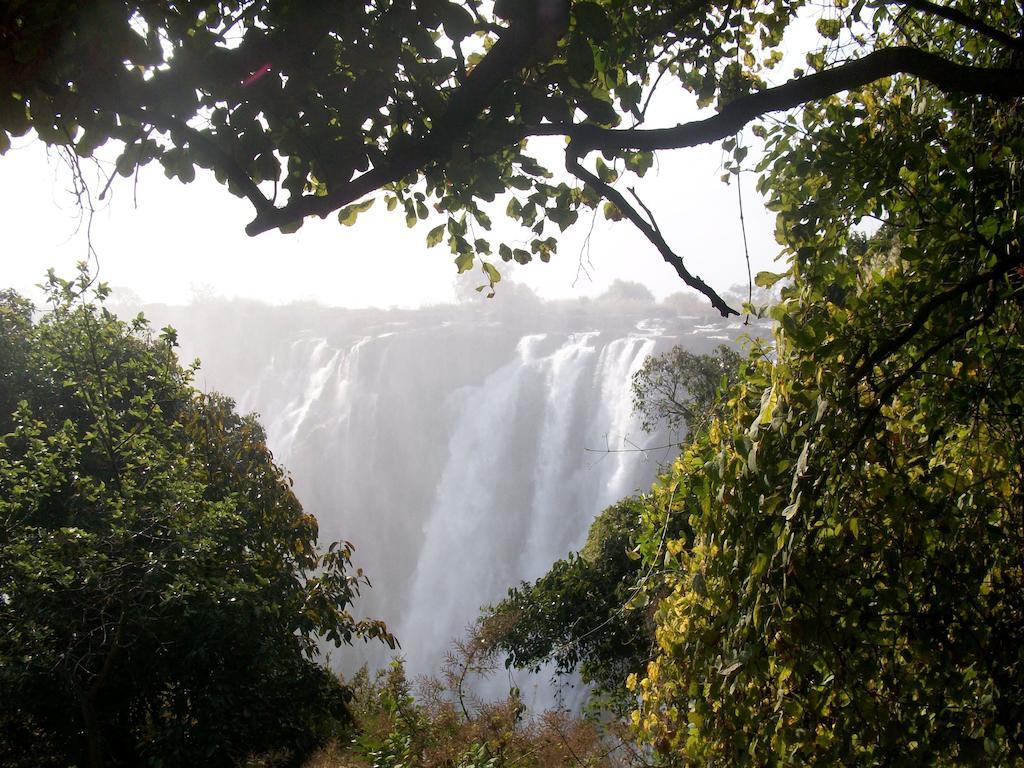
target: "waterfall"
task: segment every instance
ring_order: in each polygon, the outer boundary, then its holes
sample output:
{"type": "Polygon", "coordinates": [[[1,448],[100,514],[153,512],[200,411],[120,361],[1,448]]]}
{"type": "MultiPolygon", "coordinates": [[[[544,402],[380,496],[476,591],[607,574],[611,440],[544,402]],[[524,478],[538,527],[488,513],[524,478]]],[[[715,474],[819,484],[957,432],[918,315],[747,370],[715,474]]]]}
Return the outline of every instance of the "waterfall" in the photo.
{"type": "MultiPolygon", "coordinates": [[[[177,327],[186,359],[197,354],[203,361],[201,385],[234,396],[240,410],[259,412],[276,459],[290,470],[299,500],[318,518],[323,542],[344,538],[356,545],[355,562],[374,582],[355,607],[358,614],[383,618],[399,638],[410,675],[436,673],[451,641],[476,619],[482,605],[499,601],[510,587],[543,574],[553,561],[582,546],[593,517],[622,496],[648,488],[664,455],[640,450],[664,438],[642,434],[632,412],[631,377],[647,357],[679,343],[703,352],[734,331],[706,316],[690,317],[663,305],[605,302],[517,305],[483,313],[460,306],[419,310],[332,310],[307,306],[274,308],[255,304],[209,302],[188,308],[147,307],[151,319],[177,327]]],[[[388,649],[374,644],[338,651],[332,659],[348,672],[365,662],[375,667],[387,662],[388,649]]]]}
{"type": "MultiPolygon", "coordinates": [[[[600,332],[571,334],[568,342],[552,355],[544,373],[544,409],[532,479],[533,490],[525,526],[528,533],[528,541],[519,554],[517,573],[523,578],[532,579],[542,575],[554,560],[565,555],[564,551],[552,551],[552,547],[573,537],[581,529],[580,508],[587,506],[585,475],[575,471],[579,462],[570,436],[578,429],[578,420],[586,418],[586,392],[579,391],[587,367],[597,352],[594,345],[600,332]],[[571,499],[567,506],[564,499],[571,499]]],[[[586,524],[587,513],[583,512],[582,524],[586,524]]]]}

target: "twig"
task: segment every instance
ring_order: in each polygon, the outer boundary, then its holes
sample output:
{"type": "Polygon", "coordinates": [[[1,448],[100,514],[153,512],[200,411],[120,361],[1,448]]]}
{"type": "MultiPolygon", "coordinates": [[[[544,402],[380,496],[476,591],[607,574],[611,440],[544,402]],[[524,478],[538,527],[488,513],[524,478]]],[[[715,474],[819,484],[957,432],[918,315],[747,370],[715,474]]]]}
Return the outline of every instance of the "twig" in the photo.
{"type": "Polygon", "coordinates": [[[731,308],[711,287],[698,277],[689,272],[682,260],[669,246],[655,224],[648,223],[625,198],[622,194],[580,164],[579,156],[571,142],[566,151],[566,170],[592,186],[606,199],[613,203],[645,236],[658,250],[665,261],[671,265],[682,280],[688,285],[706,296],[723,317],[740,314],[731,308]]]}
{"type": "Polygon", "coordinates": [[[990,25],[978,18],[971,16],[957,8],[939,5],[929,0],[896,0],[896,2],[910,8],[939,17],[979,33],[1007,47],[1019,52],[1024,52],[1024,39],[1014,37],[990,25]]]}
{"type": "MultiPolygon", "coordinates": [[[[748,309],[752,304],[752,288],[753,286],[751,264],[748,241],[747,232],[745,224],[744,207],[742,195],[742,190],[741,167],[737,166],[736,180],[739,214],[739,218],[746,264],[748,275],[748,309]]],[[[750,317],[749,308],[744,321],[744,325],[749,325],[749,321],[750,317]]],[[[737,135],[737,146],[741,135],[737,135]]]]}

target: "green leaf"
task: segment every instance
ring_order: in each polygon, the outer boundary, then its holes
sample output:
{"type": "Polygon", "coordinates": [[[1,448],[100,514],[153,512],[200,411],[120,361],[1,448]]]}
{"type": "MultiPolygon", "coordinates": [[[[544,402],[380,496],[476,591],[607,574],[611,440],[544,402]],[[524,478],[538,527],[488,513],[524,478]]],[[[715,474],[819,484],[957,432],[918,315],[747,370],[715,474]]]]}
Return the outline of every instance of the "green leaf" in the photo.
{"type": "Polygon", "coordinates": [[[718,672],[721,676],[728,677],[732,675],[740,669],[742,668],[743,664],[739,661],[735,661],[722,669],[718,672]]]}
{"type": "Polygon", "coordinates": [[[596,159],[596,166],[599,178],[606,183],[613,183],[618,177],[617,171],[610,167],[599,157],[596,159]]]}
{"type": "Polygon", "coordinates": [[[474,32],[475,24],[472,15],[465,9],[454,3],[446,2],[443,6],[443,24],[450,39],[460,40],[469,36],[474,32]]]}
{"type": "Polygon", "coordinates": [[[642,178],[653,165],[654,161],[654,152],[630,152],[625,155],[626,168],[642,178]]]}
{"type": "Polygon", "coordinates": [[[597,2],[574,2],[571,9],[575,20],[578,32],[593,43],[599,44],[609,41],[613,35],[613,29],[610,21],[604,9],[597,2]]]}
{"type": "Polygon", "coordinates": [[[482,270],[488,278],[489,283],[492,287],[501,280],[500,272],[490,263],[485,261],[486,262],[482,262],[482,270]]]}
{"type": "Polygon", "coordinates": [[[359,214],[369,209],[375,203],[375,198],[371,198],[362,202],[354,204],[341,208],[338,213],[338,222],[345,226],[353,226],[356,222],[359,214]]]}
{"type": "Polygon", "coordinates": [[[620,221],[625,218],[619,208],[609,201],[604,203],[603,208],[603,214],[605,219],[613,221],[620,221]]]}
{"type": "Polygon", "coordinates": [[[757,273],[754,279],[754,283],[759,287],[768,289],[774,286],[779,281],[788,276],[788,273],[775,273],[766,271],[762,271],[757,273]]]}
{"type": "Polygon", "coordinates": [[[839,19],[835,18],[819,18],[816,22],[816,29],[818,33],[830,40],[834,40],[838,39],[841,27],[839,19]]]}
{"type": "Polygon", "coordinates": [[[580,35],[573,35],[566,50],[567,64],[570,76],[578,83],[587,83],[593,78],[595,70],[593,49],[587,39],[580,35]]]}
{"type": "Polygon", "coordinates": [[[461,253],[457,255],[454,261],[460,274],[470,270],[473,266],[475,260],[473,253],[469,252],[470,253],[461,253]]]}
{"type": "Polygon", "coordinates": [[[581,94],[578,98],[578,105],[586,114],[591,121],[602,125],[613,126],[619,123],[619,117],[612,104],[601,99],[581,94]]]}
{"type": "Polygon", "coordinates": [[[431,229],[426,238],[427,247],[433,247],[441,242],[445,234],[446,226],[444,223],[431,229]]]}

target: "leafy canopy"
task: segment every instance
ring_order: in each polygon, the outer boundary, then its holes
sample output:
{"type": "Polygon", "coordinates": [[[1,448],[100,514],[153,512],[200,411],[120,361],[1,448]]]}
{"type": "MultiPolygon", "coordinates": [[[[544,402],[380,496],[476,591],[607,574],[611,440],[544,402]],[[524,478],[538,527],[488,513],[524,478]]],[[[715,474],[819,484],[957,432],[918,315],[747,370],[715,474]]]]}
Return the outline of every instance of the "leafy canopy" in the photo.
{"type": "Polygon", "coordinates": [[[641,565],[631,554],[643,500],[628,497],[596,516],[583,550],[556,562],[548,572],[534,582],[525,582],[510,590],[503,601],[486,609],[481,620],[481,636],[492,652],[506,655],[508,665],[537,672],[550,661],[559,675],[579,670],[583,681],[600,689],[613,705],[619,704],[626,675],[642,670],[651,652],[653,635],[643,616],[643,606],[630,600],[637,594],[641,565]]]}
{"type": "MultiPolygon", "coordinates": [[[[672,762],[699,765],[1021,765],[1024,760],[1024,487],[1020,470],[1024,463],[1024,258],[1021,236],[1024,141],[1020,105],[942,93],[914,80],[899,77],[809,106],[770,138],[762,184],[778,214],[778,231],[790,261],[783,275],[760,274],[761,285],[784,279],[774,350],[755,355],[710,431],[687,449],[655,490],[640,547],[646,562],[664,565],[667,596],[656,613],[658,652],[645,671],[629,680],[638,702],[633,718],[640,735],[672,762]],[[662,541],[665,515],[688,519],[692,535],[662,541]],[[872,218],[883,222],[870,236],[850,228],[872,218]]],[[[962,38],[956,22],[933,26],[934,45],[987,57],[1003,53],[962,38]]]]}
{"type": "Polygon", "coordinates": [[[302,754],[346,721],[346,691],[317,660],[321,639],[339,645],[359,638],[392,640],[380,622],[355,620],[347,610],[365,579],[349,572],[350,545],[340,542],[318,552],[316,521],[301,510],[284,472],[273,462],[256,419],[238,416],[227,398],[197,392],[174,356],[174,332],[167,328],[154,338],[142,316],[125,324],[101,305],[107,290],[101,285],[90,300],[87,274],[72,282],[49,278],[49,307],[34,320],[32,306],[9,291],[0,297],[0,626],[0,761],[7,765],[137,765],[151,759],[163,764],[233,765],[250,754],[274,750],[302,754]]]}
{"type": "Polygon", "coordinates": [[[748,150],[731,137],[752,121],[899,73],[909,73],[948,92],[1018,97],[1024,92],[1019,4],[996,0],[959,0],[947,5],[925,0],[838,1],[820,8],[803,0],[643,0],[500,0],[492,5],[475,0],[329,0],[312,4],[280,0],[224,0],[215,3],[39,0],[0,7],[0,150],[31,128],[49,144],[66,147],[74,163],[112,139],[124,143],[116,172],[129,177],[139,165],[158,161],[168,176],[190,182],[203,167],[255,209],[248,233],[296,229],[306,216],[335,213],[349,225],[380,196],[411,224],[431,217],[430,245],[446,241],[461,272],[478,260],[491,289],[501,276],[491,260],[548,260],[557,246],[551,231],[571,226],[585,210],[602,206],[608,218],[630,220],[687,284],[707,295],[723,315],[734,311],[703,281],[689,271],[640,199],[612,185],[621,177],[628,185],[652,166],[652,152],[725,139],[739,164],[748,150]],[[769,87],[785,33],[801,15],[816,14],[818,39],[803,71],[785,84],[769,87]],[[719,111],[707,119],[678,125],[647,126],[645,117],[655,87],[686,92],[719,111]],[[523,246],[490,242],[487,205],[501,196],[506,215],[524,227],[523,246]],[[565,137],[565,177],[540,164],[527,139],[544,136],[565,137]],[[933,33],[938,24],[952,25],[956,37],[945,40],[933,33]]]}

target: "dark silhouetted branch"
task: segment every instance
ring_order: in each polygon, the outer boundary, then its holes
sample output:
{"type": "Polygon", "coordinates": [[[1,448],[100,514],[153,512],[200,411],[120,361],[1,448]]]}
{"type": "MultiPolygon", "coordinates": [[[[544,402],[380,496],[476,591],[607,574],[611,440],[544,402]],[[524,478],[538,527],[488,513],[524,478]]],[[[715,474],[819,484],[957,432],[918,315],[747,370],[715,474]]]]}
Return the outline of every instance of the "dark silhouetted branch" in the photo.
{"type": "Polygon", "coordinates": [[[247,198],[258,212],[272,209],[272,202],[263,193],[249,175],[235,160],[231,155],[219,146],[217,142],[204,133],[189,126],[184,120],[160,113],[150,108],[123,111],[143,124],[147,124],[157,129],[178,135],[201,153],[205,153],[208,159],[225,174],[230,184],[235,186],[241,194],[247,198]]]}
{"type": "Polygon", "coordinates": [[[864,57],[830,69],[791,80],[785,84],[740,97],[729,103],[717,114],[709,118],[662,129],[609,129],[585,124],[536,126],[524,130],[524,137],[532,135],[569,135],[579,155],[598,150],[636,150],[647,151],[686,148],[723,139],[736,133],[750,122],[769,113],[791,109],[898,74],[914,75],[946,92],[965,93],[1004,98],[1024,96],[1024,69],[990,68],[971,67],[951,62],[939,55],[908,47],[894,47],[873,52],[864,57]]]}
{"type": "Polygon", "coordinates": [[[702,280],[688,271],[682,260],[667,243],[653,219],[648,209],[644,208],[651,217],[651,221],[646,220],[626,199],[622,194],[580,164],[578,155],[574,152],[571,144],[566,153],[566,169],[575,176],[591,186],[612,203],[630,220],[659,251],[665,261],[673,267],[683,282],[706,296],[723,317],[738,314],[709,286],[702,280]]]}
{"type": "MultiPolygon", "coordinates": [[[[905,46],[880,50],[834,68],[795,79],[784,84],[735,99],[710,118],[661,129],[609,129],[587,124],[545,124],[523,127],[517,138],[557,134],[571,138],[574,153],[579,156],[595,150],[651,150],[684,148],[712,142],[734,134],[750,122],[769,113],[786,110],[901,73],[916,76],[945,91],[1009,98],[1024,95],[1024,69],[970,67],[952,62],[938,55],[905,46]]],[[[245,230],[252,236],[313,215],[322,217],[383,187],[414,173],[440,159],[466,135],[470,126],[487,106],[494,89],[526,62],[534,44],[528,35],[508,33],[499,40],[450,99],[449,106],[428,135],[406,147],[392,150],[385,162],[325,196],[305,195],[281,207],[261,210],[245,230]]]]}
{"type": "MultiPolygon", "coordinates": [[[[383,164],[365,173],[339,189],[322,196],[304,195],[282,207],[260,212],[246,228],[247,234],[254,235],[294,222],[310,215],[323,217],[343,206],[347,205],[387,184],[397,181],[443,158],[450,149],[465,138],[471,125],[487,107],[495,90],[511,76],[529,62],[536,52],[537,30],[529,26],[517,28],[514,24],[500,38],[471,72],[465,82],[451,94],[446,110],[433,125],[428,135],[392,152],[383,164]]],[[[560,30],[546,34],[559,34],[560,30]]]]}
{"type": "Polygon", "coordinates": [[[994,27],[975,17],[971,16],[956,8],[940,5],[929,0],[896,0],[896,2],[906,7],[921,11],[925,13],[945,19],[961,26],[979,33],[1013,50],[1024,52],[1024,40],[1012,36],[994,27]]]}

